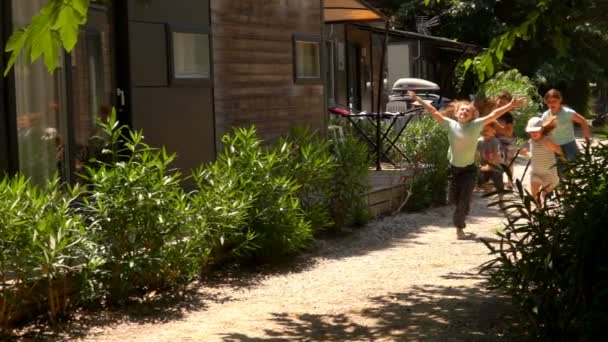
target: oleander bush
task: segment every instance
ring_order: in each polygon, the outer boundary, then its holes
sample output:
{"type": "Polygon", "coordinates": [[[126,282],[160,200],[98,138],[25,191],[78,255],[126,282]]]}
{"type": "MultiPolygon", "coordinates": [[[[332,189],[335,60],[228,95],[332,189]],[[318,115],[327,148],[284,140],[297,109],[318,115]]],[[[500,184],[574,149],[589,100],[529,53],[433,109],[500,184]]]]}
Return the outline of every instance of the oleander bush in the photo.
{"type": "Polygon", "coordinates": [[[370,215],[366,196],[369,188],[368,180],[369,166],[369,162],[368,145],[360,140],[355,134],[346,133],[343,140],[334,141],[331,146],[331,153],[333,156],[335,165],[331,181],[331,212],[334,222],[334,229],[338,230],[345,226],[358,226],[366,224],[370,220],[370,215]]]}
{"type": "Polygon", "coordinates": [[[492,287],[502,290],[512,296],[514,302],[524,315],[524,321],[530,324],[530,335],[536,339],[555,341],[585,341],[602,340],[601,336],[606,336],[605,328],[608,321],[608,259],[605,254],[608,249],[608,231],[605,226],[608,221],[608,145],[600,145],[593,147],[587,146],[577,160],[566,164],[558,191],[548,198],[540,209],[535,207],[535,200],[518,179],[516,183],[515,198],[498,201],[493,205],[502,205],[506,214],[507,223],[498,236],[499,244],[485,242],[494,258],[483,266],[483,272],[489,274],[492,287]]]}
{"type": "Polygon", "coordinates": [[[299,186],[297,196],[307,221],[311,223],[313,230],[317,231],[333,227],[335,223],[331,211],[332,192],[334,187],[334,175],[339,166],[336,162],[336,158],[332,155],[331,142],[315,132],[305,128],[295,128],[279,141],[279,146],[285,147],[288,154],[287,163],[283,169],[286,176],[292,177],[299,186]]]}
{"type": "Polygon", "coordinates": [[[411,170],[412,176],[409,185],[410,196],[406,204],[405,208],[409,210],[419,210],[434,206],[446,204],[449,161],[447,159],[448,143],[446,130],[430,116],[425,116],[409,124],[396,144],[405,154],[411,170]]]}
{"type": "Polygon", "coordinates": [[[309,245],[315,231],[363,223],[368,219],[365,198],[367,187],[367,147],[349,135],[344,141],[330,141],[313,132],[298,129],[273,144],[264,144],[253,127],[238,129],[222,138],[224,148],[215,161],[202,166],[191,174],[195,190],[186,193],[183,186],[184,177],[171,166],[175,156],[145,143],[143,135],[119,124],[114,111],[105,122],[100,122],[99,153],[85,164],[79,187],[60,185],[57,177],[42,189],[22,176],[4,177],[0,183],[0,326],[4,328],[24,318],[34,318],[45,312],[52,323],[70,313],[72,307],[121,304],[153,292],[171,289],[188,283],[198,276],[227,261],[260,260],[269,261],[298,253],[309,245]]]}
{"type": "Polygon", "coordinates": [[[73,205],[80,192],[79,188],[60,189],[57,177],[47,183],[46,187],[42,188],[31,183],[22,176],[4,177],[0,184],[0,329],[25,316],[41,312],[48,312],[50,320],[54,322],[69,311],[74,301],[72,295],[78,285],[79,274],[85,269],[97,267],[93,264],[98,261],[93,254],[95,248],[82,216],[76,212],[73,205]]]}
{"type": "Polygon", "coordinates": [[[168,155],[165,150],[153,148],[144,143],[142,133],[129,130],[119,125],[113,113],[106,123],[99,123],[110,141],[103,153],[109,156],[108,161],[98,161],[88,166],[82,176],[86,183],[84,207],[88,217],[89,227],[95,242],[102,246],[100,256],[104,261],[102,281],[112,303],[120,302],[132,295],[169,287],[189,281],[198,269],[192,254],[189,222],[190,208],[187,196],[180,185],[181,175],[170,167],[175,155],[168,155]]]}

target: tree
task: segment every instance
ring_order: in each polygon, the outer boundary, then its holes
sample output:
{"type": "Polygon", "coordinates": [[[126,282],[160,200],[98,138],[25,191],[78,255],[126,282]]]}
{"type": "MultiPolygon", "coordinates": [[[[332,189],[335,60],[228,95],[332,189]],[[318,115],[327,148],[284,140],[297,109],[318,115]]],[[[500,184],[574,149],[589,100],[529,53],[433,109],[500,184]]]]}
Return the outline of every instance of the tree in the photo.
{"type": "Polygon", "coordinates": [[[586,107],[590,81],[602,88],[608,87],[608,64],[604,57],[608,51],[608,17],[602,14],[608,10],[608,2],[601,0],[542,0],[538,1],[526,0],[472,0],[468,1],[454,0],[418,0],[414,1],[394,0],[377,0],[373,3],[384,8],[393,16],[395,25],[403,29],[414,30],[416,16],[423,15],[431,16],[440,15],[441,25],[433,29],[433,34],[489,48],[476,57],[463,62],[466,70],[475,72],[478,82],[483,82],[502,68],[516,68],[526,75],[535,79],[542,87],[558,87],[567,93],[569,98],[580,99],[576,106],[582,113],[586,107]]]}
{"type": "Polygon", "coordinates": [[[397,24],[411,30],[415,15],[440,15],[442,20],[439,35],[489,47],[486,51],[467,63],[468,68],[473,68],[482,80],[494,74],[495,70],[505,61],[505,55],[521,44],[525,46],[539,46],[563,57],[576,55],[577,51],[572,51],[579,41],[592,35],[595,43],[608,44],[607,35],[597,36],[608,29],[608,17],[602,14],[608,10],[608,2],[600,0],[542,0],[538,1],[526,0],[473,0],[469,1],[455,0],[419,0],[415,1],[395,0],[377,0],[373,2],[393,14],[397,24]]]}
{"type": "Polygon", "coordinates": [[[5,52],[11,53],[3,75],[6,76],[22,52],[28,57],[30,62],[34,62],[42,56],[49,72],[53,73],[59,62],[59,52],[62,47],[68,54],[76,45],[80,28],[87,22],[88,10],[91,0],[50,0],[33,19],[30,25],[15,31],[11,36],[5,47],[5,52]]]}

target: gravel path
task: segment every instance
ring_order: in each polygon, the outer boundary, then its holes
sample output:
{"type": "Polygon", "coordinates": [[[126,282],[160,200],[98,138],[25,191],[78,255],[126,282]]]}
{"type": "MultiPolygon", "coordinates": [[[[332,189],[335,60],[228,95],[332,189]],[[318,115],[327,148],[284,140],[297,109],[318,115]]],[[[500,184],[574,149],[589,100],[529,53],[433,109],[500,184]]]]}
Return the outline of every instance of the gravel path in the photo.
{"type": "Polygon", "coordinates": [[[486,207],[487,201],[476,191],[467,230],[470,240],[456,240],[455,229],[451,227],[451,207],[444,207],[413,214],[402,214],[373,222],[366,227],[341,238],[321,240],[309,254],[300,257],[297,262],[235,277],[223,274],[222,281],[213,280],[170,298],[154,298],[125,312],[106,312],[102,314],[84,315],[70,324],[60,339],[92,341],[384,341],[485,341],[508,340],[507,333],[511,325],[511,309],[509,299],[484,289],[484,278],[478,274],[478,266],[488,259],[487,248],[476,237],[490,237],[502,225],[496,209],[486,207]]]}

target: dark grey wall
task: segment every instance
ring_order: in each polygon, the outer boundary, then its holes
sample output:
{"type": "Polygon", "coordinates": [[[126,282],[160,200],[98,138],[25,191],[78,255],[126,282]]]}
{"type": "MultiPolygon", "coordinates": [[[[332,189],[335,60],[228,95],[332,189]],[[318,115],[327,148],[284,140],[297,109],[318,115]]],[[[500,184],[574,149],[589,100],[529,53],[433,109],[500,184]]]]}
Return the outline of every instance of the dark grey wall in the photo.
{"type": "Polygon", "coordinates": [[[215,158],[215,140],[213,106],[213,92],[210,84],[199,84],[179,85],[171,84],[169,72],[168,28],[173,25],[177,27],[203,31],[209,30],[209,0],[128,0],[129,53],[131,88],[131,122],[134,129],[143,129],[147,142],[156,147],[165,146],[169,152],[177,153],[176,167],[185,172],[215,158]]]}

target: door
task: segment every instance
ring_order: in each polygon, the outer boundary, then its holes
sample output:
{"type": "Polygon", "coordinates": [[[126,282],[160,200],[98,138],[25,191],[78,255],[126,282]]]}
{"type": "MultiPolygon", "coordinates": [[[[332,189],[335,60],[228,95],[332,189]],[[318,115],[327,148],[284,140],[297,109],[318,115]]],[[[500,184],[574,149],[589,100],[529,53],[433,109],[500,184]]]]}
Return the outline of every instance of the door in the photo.
{"type": "Polygon", "coordinates": [[[362,110],[362,101],[361,96],[362,92],[361,65],[361,47],[358,43],[348,42],[347,59],[348,57],[348,78],[349,82],[348,87],[349,103],[349,107],[358,110],[362,110]]]}
{"type": "Polygon", "coordinates": [[[325,90],[327,99],[327,103],[331,106],[336,105],[335,86],[335,65],[336,63],[334,42],[328,39],[325,43],[326,62],[325,73],[325,90]]]}
{"type": "Polygon", "coordinates": [[[165,147],[169,152],[178,155],[172,165],[186,173],[215,158],[216,142],[215,132],[212,57],[212,36],[210,28],[210,12],[209,1],[174,0],[170,1],[120,1],[126,5],[128,34],[121,36],[127,39],[128,54],[122,55],[121,61],[128,60],[130,66],[128,72],[130,83],[127,93],[130,121],[134,129],[143,130],[147,143],[156,147],[165,147]]]}

